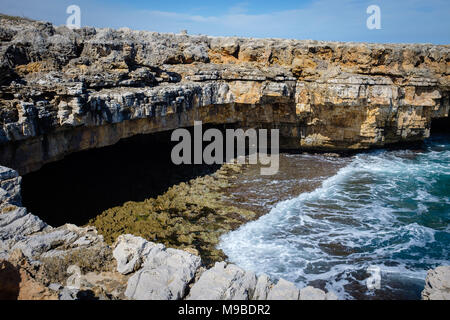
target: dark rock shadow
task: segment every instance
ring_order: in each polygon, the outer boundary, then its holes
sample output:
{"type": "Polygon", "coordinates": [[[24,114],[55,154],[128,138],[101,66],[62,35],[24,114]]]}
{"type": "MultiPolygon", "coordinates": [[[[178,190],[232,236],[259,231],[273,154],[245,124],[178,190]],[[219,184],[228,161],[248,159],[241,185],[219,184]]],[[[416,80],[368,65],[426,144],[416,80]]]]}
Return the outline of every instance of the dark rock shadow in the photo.
{"type": "Polygon", "coordinates": [[[19,295],[21,278],[20,274],[18,269],[8,261],[4,260],[5,261],[0,261],[0,300],[17,300],[19,295]]]}
{"type": "Polygon", "coordinates": [[[186,182],[194,178],[215,172],[221,166],[217,165],[174,165],[171,160],[171,149],[179,142],[171,142],[171,132],[140,135],[125,139],[112,146],[80,152],[69,155],[61,161],[47,164],[40,170],[23,176],[22,183],[22,203],[29,211],[38,216],[47,223],[55,227],[68,223],[83,225],[107,209],[121,205],[128,201],[141,201],[163,194],[170,187],[181,182],[186,182]]]}

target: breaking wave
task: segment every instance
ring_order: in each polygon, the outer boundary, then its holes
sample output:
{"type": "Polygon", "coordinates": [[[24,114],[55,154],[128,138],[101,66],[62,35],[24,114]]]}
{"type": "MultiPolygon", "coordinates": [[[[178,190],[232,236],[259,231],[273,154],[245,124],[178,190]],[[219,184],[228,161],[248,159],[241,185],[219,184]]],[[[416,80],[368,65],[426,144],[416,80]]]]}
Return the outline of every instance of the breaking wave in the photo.
{"type": "MultiPolygon", "coordinates": [[[[270,212],[259,219],[223,236],[219,245],[232,262],[246,269],[295,282],[300,287],[311,285],[333,291],[344,299],[418,299],[423,288],[427,270],[443,264],[449,264],[450,230],[450,143],[448,137],[437,137],[427,141],[423,151],[404,150],[400,151],[379,150],[354,156],[350,164],[343,168],[335,175],[325,180],[320,187],[311,192],[301,194],[296,198],[278,203],[270,212]],[[369,275],[366,271],[371,264],[381,268],[381,289],[373,291],[367,289],[365,282],[369,275]]],[[[279,188],[275,182],[273,188],[279,188]]]]}

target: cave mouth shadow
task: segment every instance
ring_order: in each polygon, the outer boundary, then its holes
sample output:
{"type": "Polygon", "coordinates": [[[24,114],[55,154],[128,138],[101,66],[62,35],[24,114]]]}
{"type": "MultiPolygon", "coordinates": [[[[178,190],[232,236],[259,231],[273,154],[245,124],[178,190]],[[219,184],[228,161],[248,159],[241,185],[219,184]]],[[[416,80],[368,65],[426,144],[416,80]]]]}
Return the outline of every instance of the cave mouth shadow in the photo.
{"type": "Polygon", "coordinates": [[[128,201],[142,201],[162,194],[173,185],[213,173],[219,169],[221,165],[174,165],[171,160],[171,149],[179,142],[171,142],[171,131],[143,135],[139,135],[124,139],[111,146],[74,153],[67,156],[62,160],[44,165],[39,171],[27,174],[22,177],[22,203],[29,211],[38,216],[47,223],[55,227],[70,223],[78,225],[85,225],[90,220],[109,208],[119,206],[128,201]]]}
{"type": "Polygon", "coordinates": [[[430,134],[431,136],[435,135],[446,134],[450,134],[450,116],[447,117],[432,119],[431,124],[431,130],[430,134]]]}

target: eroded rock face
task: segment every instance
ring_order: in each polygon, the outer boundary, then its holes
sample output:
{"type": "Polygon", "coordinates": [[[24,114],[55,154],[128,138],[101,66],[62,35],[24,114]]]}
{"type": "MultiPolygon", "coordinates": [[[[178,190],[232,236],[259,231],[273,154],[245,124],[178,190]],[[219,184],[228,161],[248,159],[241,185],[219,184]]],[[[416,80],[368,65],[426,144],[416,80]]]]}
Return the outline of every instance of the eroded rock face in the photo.
{"type": "Polygon", "coordinates": [[[59,159],[69,153],[113,144],[123,138],[138,134],[169,130],[193,125],[194,120],[215,124],[232,123],[244,127],[275,127],[280,129],[281,144],[283,148],[346,149],[362,149],[392,143],[421,140],[429,135],[431,119],[449,116],[449,46],[419,45],[387,45],[265,39],[226,38],[165,34],[141,31],[86,28],[75,30],[40,22],[2,17],[0,21],[1,34],[0,61],[1,76],[0,117],[0,163],[16,169],[22,174],[38,169],[45,163],[59,159]]]}
{"type": "Polygon", "coordinates": [[[422,292],[422,300],[450,300],[450,266],[440,266],[433,270],[429,270],[425,281],[426,283],[425,288],[422,292]]]}
{"type": "Polygon", "coordinates": [[[251,272],[247,272],[234,265],[223,262],[217,262],[214,267],[204,272],[199,279],[193,286],[188,297],[188,300],[205,300],[209,299],[214,300],[248,300],[252,297],[257,281],[255,274],[251,272]]]}
{"type": "Polygon", "coordinates": [[[0,300],[58,300],[58,293],[50,289],[39,279],[35,279],[33,272],[30,272],[31,266],[26,259],[20,258],[18,259],[0,260],[0,300]]]}
{"type": "Polygon", "coordinates": [[[135,273],[128,281],[128,285],[125,294],[129,299],[144,300],[178,300],[184,297],[188,285],[194,277],[197,270],[201,264],[201,258],[184,251],[170,248],[166,248],[162,245],[154,245],[151,251],[145,254],[145,261],[141,270],[135,273]]]}
{"type": "Polygon", "coordinates": [[[122,235],[117,238],[117,243],[113,252],[113,255],[117,262],[117,270],[119,273],[126,274],[132,273],[140,268],[142,263],[142,257],[148,253],[151,249],[149,242],[142,238],[129,235],[122,235]]]}
{"type": "MultiPolygon", "coordinates": [[[[129,234],[120,235],[112,248],[107,245],[94,227],[79,227],[69,224],[56,228],[51,227],[22,207],[19,199],[7,195],[0,200],[0,277],[4,284],[0,290],[0,296],[6,299],[58,299],[65,300],[88,299],[126,299],[149,300],[204,299],[239,300],[261,299],[280,296],[270,279],[265,275],[258,276],[234,265],[223,262],[217,263],[213,268],[206,270],[200,258],[191,247],[181,250],[166,247],[129,234]]],[[[14,170],[0,166],[0,186],[12,183],[20,195],[20,178],[14,170]]],[[[277,284],[283,283],[293,289],[298,297],[299,291],[292,283],[281,280],[277,284]]],[[[2,194],[9,193],[0,187],[2,194]]]]}

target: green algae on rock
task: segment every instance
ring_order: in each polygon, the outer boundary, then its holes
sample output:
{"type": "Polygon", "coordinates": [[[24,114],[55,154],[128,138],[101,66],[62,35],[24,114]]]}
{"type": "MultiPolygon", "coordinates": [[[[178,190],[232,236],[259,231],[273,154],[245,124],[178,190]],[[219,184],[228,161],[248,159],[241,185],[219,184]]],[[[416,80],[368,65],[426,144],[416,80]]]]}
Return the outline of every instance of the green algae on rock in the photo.
{"type": "Polygon", "coordinates": [[[241,172],[242,165],[234,164],[224,164],[218,171],[213,174],[193,179],[186,183],[181,183],[170,188],[163,195],[140,202],[127,202],[121,206],[108,209],[92,220],[87,224],[94,226],[110,245],[114,243],[117,237],[122,234],[131,234],[142,237],[150,241],[158,242],[170,247],[185,249],[191,252],[197,251],[206,265],[210,265],[226,258],[222,251],[215,248],[219,241],[219,237],[223,234],[238,227],[244,223],[257,218],[256,214],[252,211],[225,204],[223,201],[224,195],[222,191],[229,186],[235,178],[234,174],[241,172]]]}

